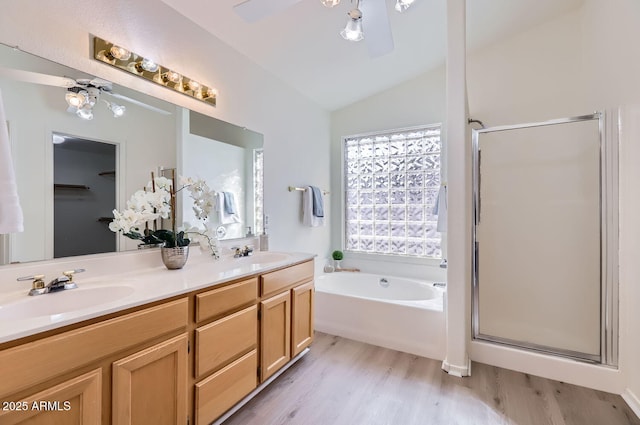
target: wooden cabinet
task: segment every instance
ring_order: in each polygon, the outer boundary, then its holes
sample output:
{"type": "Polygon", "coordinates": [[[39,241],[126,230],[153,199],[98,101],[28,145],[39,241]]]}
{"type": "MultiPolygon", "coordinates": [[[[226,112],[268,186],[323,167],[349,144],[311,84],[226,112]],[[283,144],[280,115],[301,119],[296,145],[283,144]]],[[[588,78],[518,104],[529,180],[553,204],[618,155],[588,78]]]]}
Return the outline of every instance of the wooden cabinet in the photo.
{"type": "Polygon", "coordinates": [[[87,373],[60,383],[21,400],[12,400],[4,402],[0,411],[0,423],[6,425],[28,424],[33,425],[61,425],[65,424],[96,425],[101,424],[102,370],[97,369],[87,373]]]}
{"type": "Polygon", "coordinates": [[[187,352],[188,339],[186,334],[182,334],[136,353],[113,363],[112,414],[112,425],[124,425],[148,423],[156,425],[164,424],[169,425],[186,423],[188,414],[187,409],[187,369],[188,365],[187,352]]]}
{"type": "Polygon", "coordinates": [[[313,276],[314,272],[312,260],[297,265],[265,274],[261,276],[261,336],[260,378],[262,383],[312,343],[313,339],[313,307],[314,287],[313,276]]]}
{"type": "Polygon", "coordinates": [[[260,322],[261,340],[260,378],[262,383],[291,359],[291,299],[290,292],[286,291],[265,300],[261,302],[261,320],[260,322]]]}
{"type": "Polygon", "coordinates": [[[296,356],[312,343],[314,334],[314,324],[313,320],[314,316],[314,282],[311,281],[293,288],[292,290],[292,322],[291,353],[292,357],[296,356]]]}
{"type": "Polygon", "coordinates": [[[255,277],[196,295],[196,322],[202,322],[216,318],[213,322],[199,326],[195,331],[195,424],[205,425],[214,421],[255,389],[257,385],[258,309],[257,303],[258,295],[258,281],[255,277]]]}
{"type": "Polygon", "coordinates": [[[257,366],[257,350],[255,349],[195,385],[195,411],[196,425],[205,425],[211,423],[256,388],[257,382],[256,370],[257,366]]]}
{"type": "Polygon", "coordinates": [[[5,403],[0,410],[0,424],[40,425],[95,424],[184,424],[188,421],[204,425],[217,420],[241,401],[311,344],[313,337],[313,260],[200,290],[165,301],[143,306],[28,338],[22,343],[0,344],[0,403],[5,403]]]}

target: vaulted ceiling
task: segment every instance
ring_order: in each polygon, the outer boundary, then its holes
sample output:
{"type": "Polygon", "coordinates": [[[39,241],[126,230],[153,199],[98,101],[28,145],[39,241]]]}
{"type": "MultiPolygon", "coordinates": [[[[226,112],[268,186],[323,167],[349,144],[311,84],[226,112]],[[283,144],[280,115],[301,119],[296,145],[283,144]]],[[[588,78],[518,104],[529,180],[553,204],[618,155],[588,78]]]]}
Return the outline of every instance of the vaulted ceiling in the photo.
{"type": "MultiPolygon", "coordinates": [[[[413,6],[401,14],[394,11],[395,0],[386,0],[395,47],[392,52],[381,57],[371,58],[363,42],[354,43],[343,40],[338,34],[347,22],[347,13],[354,5],[348,0],[344,0],[337,6],[330,9],[323,6],[319,0],[302,0],[284,10],[253,23],[246,23],[232,8],[242,0],[161,0],[177,11],[326,109],[335,110],[417,76],[444,63],[446,51],[446,0],[416,0],[413,6]]],[[[467,0],[467,42],[469,50],[477,49],[536,25],[579,6],[583,0],[467,0]]],[[[365,38],[367,33],[366,15],[363,20],[365,38]]]]}

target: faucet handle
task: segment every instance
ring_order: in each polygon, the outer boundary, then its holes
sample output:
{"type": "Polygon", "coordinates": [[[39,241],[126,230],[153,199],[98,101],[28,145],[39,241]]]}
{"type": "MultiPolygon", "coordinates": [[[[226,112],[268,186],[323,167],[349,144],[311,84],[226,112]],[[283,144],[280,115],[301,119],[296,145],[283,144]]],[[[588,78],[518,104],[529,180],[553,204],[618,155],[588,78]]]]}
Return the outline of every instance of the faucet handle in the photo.
{"type": "Polygon", "coordinates": [[[40,275],[25,276],[17,278],[17,281],[24,281],[31,280],[33,281],[32,285],[32,289],[42,289],[46,286],[44,281],[45,275],[43,274],[38,274],[40,275]]]}
{"type": "Polygon", "coordinates": [[[62,272],[64,273],[62,274],[69,279],[69,281],[70,283],[73,279],[73,275],[77,273],[81,273],[87,270],[80,268],[80,269],[76,269],[62,272]]]}

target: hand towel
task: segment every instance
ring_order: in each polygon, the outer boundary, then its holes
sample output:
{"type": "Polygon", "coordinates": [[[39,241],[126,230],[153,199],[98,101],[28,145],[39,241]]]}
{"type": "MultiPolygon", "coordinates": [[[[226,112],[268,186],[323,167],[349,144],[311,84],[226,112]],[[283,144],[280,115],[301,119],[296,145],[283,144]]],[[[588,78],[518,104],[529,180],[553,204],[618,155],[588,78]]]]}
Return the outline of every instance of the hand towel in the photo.
{"type": "Polygon", "coordinates": [[[318,217],[313,214],[313,190],[310,186],[305,188],[305,190],[303,193],[303,201],[302,205],[303,213],[303,225],[313,227],[317,227],[324,226],[324,217],[318,217]]]}
{"type": "MultiPolygon", "coordinates": [[[[217,209],[218,209],[220,224],[227,224],[240,223],[241,221],[236,213],[228,213],[227,211],[226,204],[225,200],[227,199],[226,193],[232,194],[228,192],[217,192],[218,204],[217,209]]],[[[234,202],[234,211],[235,209],[235,200],[234,202]]]]}
{"type": "Polygon", "coordinates": [[[15,178],[15,174],[12,160],[8,130],[1,91],[0,93],[0,234],[20,232],[24,231],[23,220],[23,214],[19,200],[15,178]]]}
{"type": "Polygon", "coordinates": [[[229,192],[223,192],[224,196],[224,208],[226,213],[229,214],[235,214],[237,213],[236,208],[235,198],[233,193],[229,192]]]}
{"type": "Polygon", "coordinates": [[[324,217],[324,210],[322,192],[320,189],[314,186],[308,186],[312,189],[313,195],[313,213],[314,217],[324,217]]]}
{"type": "Polygon", "coordinates": [[[442,233],[447,231],[447,185],[441,185],[433,210],[433,214],[437,216],[437,231],[442,233]]]}

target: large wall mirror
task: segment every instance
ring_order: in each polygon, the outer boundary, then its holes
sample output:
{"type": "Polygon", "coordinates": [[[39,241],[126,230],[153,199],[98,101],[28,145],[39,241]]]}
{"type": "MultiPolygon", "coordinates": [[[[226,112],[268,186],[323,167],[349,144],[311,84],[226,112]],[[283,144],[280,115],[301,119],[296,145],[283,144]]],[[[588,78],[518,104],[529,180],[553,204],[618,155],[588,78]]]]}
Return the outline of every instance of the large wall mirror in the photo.
{"type": "MultiPolygon", "coordinates": [[[[0,44],[0,89],[8,124],[17,185],[24,214],[25,232],[0,236],[0,264],[41,260],[76,255],[137,249],[137,242],[115,234],[108,229],[113,207],[121,210],[132,193],[144,187],[150,179],[150,173],[175,168],[178,175],[205,179],[213,190],[233,195],[237,206],[235,217],[212,217],[220,239],[239,238],[258,231],[262,228],[262,157],[263,136],[250,130],[203,115],[55,63],[0,44]],[[90,110],[80,111],[70,105],[77,95],[89,96],[94,103],[90,110]],[[78,87],[69,87],[74,81],[97,87],[98,91],[85,93],[78,87]],[[83,119],[80,115],[89,113],[93,114],[91,119],[83,119]]],[[[185,200],[177,215],[179,222],[192,220],[191,206],[185,200]]]]}

